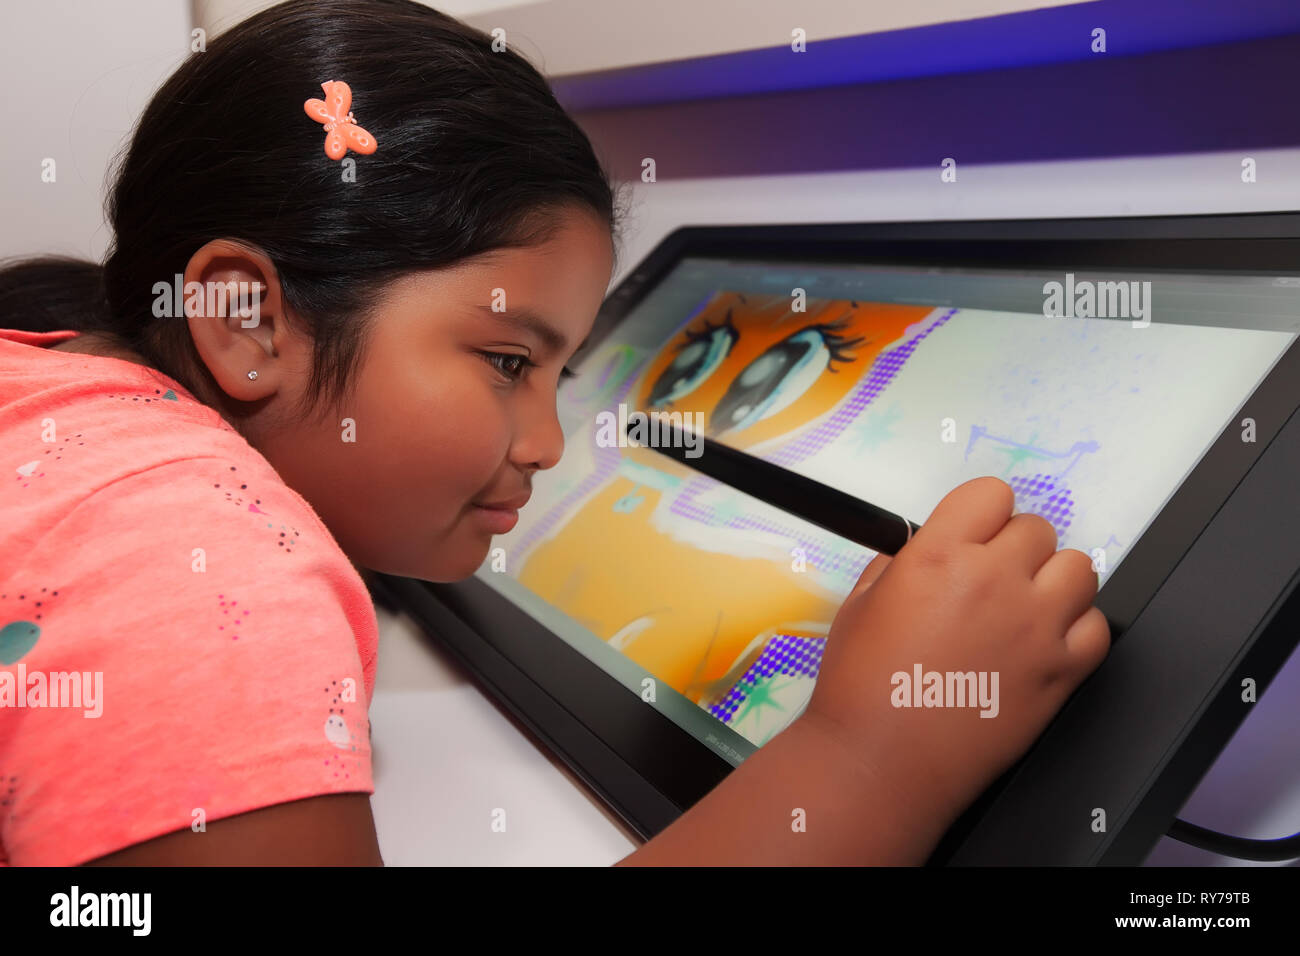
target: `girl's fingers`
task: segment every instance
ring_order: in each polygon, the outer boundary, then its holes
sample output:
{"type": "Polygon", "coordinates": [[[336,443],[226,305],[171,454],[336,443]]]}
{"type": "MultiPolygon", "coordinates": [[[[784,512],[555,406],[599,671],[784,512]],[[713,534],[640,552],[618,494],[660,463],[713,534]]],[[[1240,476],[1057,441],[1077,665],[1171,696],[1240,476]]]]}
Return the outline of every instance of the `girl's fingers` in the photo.
{"type": "Polygon", "coordinates": [[[1052,554],[1041,566],[1033,577],[1034,586],[1046,596],[1048,605],[1054,613],[1055,620],[1062,631],[1070,627],[1088,608],[1096,598],[1099,582],[1099,578],[1088,555],[1077,549],[1062,549],[1052,554]]]}
{"type": "Polygon", "coordinates": [[[948,493],[933,510],[913,539],[928,547],[931,538],[938,547],[958,543],[990,543],[1003,530],[1015,509],[1015,497],[1013,489],[1005,482],[993,476],[982,476],[965,482],[948,493]]]}
{"type": "Polygon", "coordinates": [[[1075,621],[1066,632],[1063,639],[1070,659],[1077,668],[1075,686],[1096,669],[1108,654],[1112,639],[1109,624],[1103,612],[1094,605],[1075,621]]]}

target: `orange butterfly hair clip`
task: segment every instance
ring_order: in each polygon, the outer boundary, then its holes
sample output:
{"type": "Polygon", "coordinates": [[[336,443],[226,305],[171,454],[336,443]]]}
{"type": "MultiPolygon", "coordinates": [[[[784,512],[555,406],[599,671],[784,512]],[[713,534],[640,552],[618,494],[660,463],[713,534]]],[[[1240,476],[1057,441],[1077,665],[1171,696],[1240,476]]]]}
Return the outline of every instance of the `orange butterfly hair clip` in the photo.
{"type": "Polygon", "coordinates": [[[324,125],[326,136],[324,151],[331,160],[340,160],[349,149],[364,155],[375,153],[378,143],[369,132],[357,124],[351,110],[352,93],[348,84],[342,81],[327,81],[321,84],[325,94],[325,100],[309,97],[303,105],[308,116],[324,125]]]}

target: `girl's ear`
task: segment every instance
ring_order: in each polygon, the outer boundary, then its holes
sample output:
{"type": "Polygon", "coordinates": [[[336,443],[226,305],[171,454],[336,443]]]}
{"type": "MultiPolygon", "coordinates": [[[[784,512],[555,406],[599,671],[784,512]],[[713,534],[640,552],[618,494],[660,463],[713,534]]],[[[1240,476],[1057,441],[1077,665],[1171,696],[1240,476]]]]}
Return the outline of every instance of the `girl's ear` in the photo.
{"type": "Polygon", "coordinates": [[[240,401],[255,401],[273,394],[284,385],[283,354],[291,349],[292,330],[284,310],[282,292],[275,266],[262,250],[245,242],[218,238],[205,244],[191,256],[184,275],[185,313],[197,351],[223,392],[240,401]]]}

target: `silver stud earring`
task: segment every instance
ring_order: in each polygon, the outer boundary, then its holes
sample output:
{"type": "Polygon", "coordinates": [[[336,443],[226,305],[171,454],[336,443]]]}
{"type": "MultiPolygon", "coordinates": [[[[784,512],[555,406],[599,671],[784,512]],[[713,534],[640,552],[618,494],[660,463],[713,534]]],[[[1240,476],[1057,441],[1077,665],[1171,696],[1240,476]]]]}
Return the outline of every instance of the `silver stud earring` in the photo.
{"type": "Polygon", "coordinates": [[[248,372],[248,378],[251,380],[256,380],[258,376],[258,372],[256,370],[252,370],[248,372]]]}

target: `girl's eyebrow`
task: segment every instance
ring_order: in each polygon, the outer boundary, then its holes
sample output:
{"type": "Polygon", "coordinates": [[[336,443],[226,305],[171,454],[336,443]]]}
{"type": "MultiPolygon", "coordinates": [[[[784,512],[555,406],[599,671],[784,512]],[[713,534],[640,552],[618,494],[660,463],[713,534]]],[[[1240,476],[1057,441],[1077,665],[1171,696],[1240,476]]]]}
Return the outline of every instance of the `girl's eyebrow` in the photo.
{"type": "MultiPolygon", "coordinates": [[[[552,353],[564,353],[568,346],[568,340],[566,336],[531,310],[507,308],[503,311],[495,311],[488,305],[481,305],[477,307],[484,313],[500,324],[516,324],[523,327],[541,340],[546,350],[552,353]]],[[[588,343],[584,340],[579,350],[588,343]]]]}

